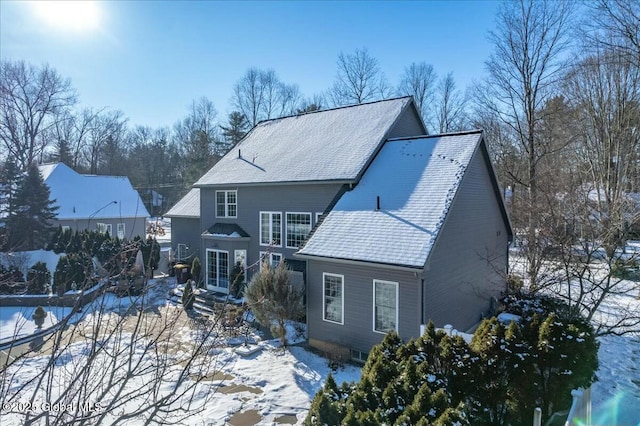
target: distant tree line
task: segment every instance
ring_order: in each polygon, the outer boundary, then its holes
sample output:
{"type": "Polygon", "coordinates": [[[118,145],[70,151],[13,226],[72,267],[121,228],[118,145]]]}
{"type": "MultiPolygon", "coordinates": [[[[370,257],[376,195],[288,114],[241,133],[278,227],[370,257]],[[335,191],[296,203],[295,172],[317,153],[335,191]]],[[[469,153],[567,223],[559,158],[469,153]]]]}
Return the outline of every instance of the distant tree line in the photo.
{"type": "MultiPolygon", "coordinates": [[[[380,63],[366,47],[337,53],[335,82],[323,92],[305,98],[297,85],[282,81],[273,69],[250,68],[234,83],[229,116],[222,118],[206,96],[192,102],[186,114],[171,127],[154,129],[142,126],[130,126],[121,111],[102,108],[76,108],[77,96],[70,82],[47,65],[37,66],[23,62],[0,62],[0,161],[13,161],[19,173],[24,173],[33,162],[62,161],[80,172],[128,176],[154,214],[165,212],[221,157],[261,120],[397,96],[412,95],[429,133],[449,132],[471,128],[484,128],[492,162],[505,195],[523,259],[525,284],[535,291],[566,283],[579,283],[583,291],[569,292],[570,304],[590,317],[608,295],[623,292],[625,283],[609,273],[604,278],[590,266],[596,258],[610,272],[637,267],[638,259],[625,254],[626,240],[640,235],[640,3],[633,0],[598,0],[591,2],[519,0],[500,4],[489,36],[494,48],[486,63],[486,77],[465,90],[457,88],[452,71],[440,74],[424,59],[408,64],[395,84],[386,78],[380,63]],[[163,196],[164,204],[156,209],[150,205],[155,193],[163,196]],[[548,260],[561,261],[550,266],[548,260]]],[[[624,327],[640,329],[640,312],[630,313],[624,327]]],[[[614,324],[598,332],[607,332],[620,327],[614,324]]],[[[6,190],[8,183],[5,179],[0,184],[6,190]]]]}

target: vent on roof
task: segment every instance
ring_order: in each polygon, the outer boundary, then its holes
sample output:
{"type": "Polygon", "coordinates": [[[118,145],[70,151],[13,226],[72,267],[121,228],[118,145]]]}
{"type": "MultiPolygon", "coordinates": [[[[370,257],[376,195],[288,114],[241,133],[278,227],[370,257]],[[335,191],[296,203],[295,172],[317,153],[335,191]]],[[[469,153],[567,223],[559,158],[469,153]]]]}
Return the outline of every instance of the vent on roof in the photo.
{"type": "Polygon", "coordinates": [[[379,211],[380,209],[380,196],[377,196],[376,199],[376,211],[379,211]]]}

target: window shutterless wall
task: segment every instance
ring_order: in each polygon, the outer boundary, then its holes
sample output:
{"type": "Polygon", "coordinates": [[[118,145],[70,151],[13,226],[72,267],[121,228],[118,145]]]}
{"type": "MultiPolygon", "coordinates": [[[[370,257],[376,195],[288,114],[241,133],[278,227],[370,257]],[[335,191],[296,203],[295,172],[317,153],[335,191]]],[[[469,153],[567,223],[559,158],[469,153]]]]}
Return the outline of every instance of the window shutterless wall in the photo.
{"type": "Polygon", "coordinates": [[[301,184],[242,186],[234,186],[214,188],[201,188],[201,208],[200,229],[205,230],[216,223],[235,223],[250,235],[251,239],[248,249],[248,264],[250,265],[258,261],[261,252],[270,251],[281,254],[286,258],[292,258],[297,248],[286,248],[286,212],[305,212],[311,214],[312,222],[312,228],[316,223],[316,212],[323,212],[332,201],[342,188],[342,184],[334,183],[308,184],[301,184]],[[260,244],[260,212],[281,212],[281,247],[272,248],[260,244]],[[217,198],[216,191],[232,191],[236,191],[237,209],[236,218],[216,217],[216,205],[217,198]]]}
{"type": "Polygon", "coordinates": [[[383,268],[362,264],[348,264],[317,260],[307,260],[307,319],[309,339],[330,342],[349,348],[367,352],[384,338],[384,333],[374,331],[374,279],[384,282],[397,283],[397,331],[404,340],[420,336],[420,277],[413,272],[383,268]],[[325,307],[324,280],[326,276],[343,276],[343,311],[342,324],[325,320],[325,307]]]}

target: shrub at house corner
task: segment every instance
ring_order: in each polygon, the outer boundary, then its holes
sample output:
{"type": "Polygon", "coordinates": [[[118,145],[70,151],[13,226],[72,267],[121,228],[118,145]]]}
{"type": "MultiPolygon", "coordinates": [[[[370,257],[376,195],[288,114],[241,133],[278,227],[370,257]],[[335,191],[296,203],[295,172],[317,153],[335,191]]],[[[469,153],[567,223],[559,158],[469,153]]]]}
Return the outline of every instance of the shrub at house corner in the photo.
{"type": "Polygon", "coordinates": [[[247,301],[258,322],[264,326],[270,327],[272,333],[281,339],[283,345],[286,345],[286,320],[299,320],[304,313],[303,299],[304,289],[297,287],[290,282],[289,271],[285,263],[281,261],[275,269],[265,261],[259,273],[255,274],[244,292],[247,301]]]}
{"type": "Polygon", "coordinates": [[[361,382],[337,386],[332,378],[328,378],[323,389],[315,396],[305,425],[339,424],[384,424],[395,425],[458,424],[531,425],[535,407],[542,407],[545,421],[555,412],[566,410],[571,406],[571,389],[587,387],[596,380],[598,346],[593,328],[584,318],[573,315],[568,307],[556,299],[507,296],[504,300],[507,309],[520,316],[519,321],[505,325],[493,317],[482,322],[468,345],[459,335],[452,337],[437,331],[431,322],[423,336],[404,344],[395,333],[388,334],[382,343],[373,348],[362,371],[361,382]]]}

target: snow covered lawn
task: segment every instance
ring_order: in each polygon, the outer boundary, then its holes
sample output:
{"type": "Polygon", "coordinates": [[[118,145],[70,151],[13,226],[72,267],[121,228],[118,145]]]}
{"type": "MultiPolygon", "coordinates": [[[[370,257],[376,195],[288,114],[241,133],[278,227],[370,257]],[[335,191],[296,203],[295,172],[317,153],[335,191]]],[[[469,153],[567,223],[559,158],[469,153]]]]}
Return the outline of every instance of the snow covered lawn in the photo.
{"type": "MultiPolygon", "coordinates": [[[[10,306],[6,307],[0,307],[0,344],[10,341],[16,338],[23,337],[33,334],[37,329],[34,321],[32,317],[35,307],[17,307],[10,306]]],[[[72,308],[68,307],[44,307],[47,315],[42,326],[43,330],[51,327],[58,323],[63,318],[71,313],[72,308]]]]}
{"type": "MultiPolygon", "coordinates": [[[[314,395],[320,388],[330,370],[327,360],[300,347],[280,348],[277,340],[258,342],[263,350],[247,356],[238,355],[232,345],[220,345],[213,348],[210,353],[215,359],[215,374],[200,384],[191,403],[196,406],[205,401],[203,410],[189,417],[189,424],[203,425],[208,424],[221,425],[226,423],[237,426],[245,425],[302,424],[314,395]]],[[[599,381],[592,388],[594,425],[640,426],[640,335],[610,336],[601,339],[599,381]]],[[[14,330],[18,323],[26,334],[33,323],[26,309],[1,307],[0,312],[0,321],[3,338],[6,330],[14,330]]],[[[166,295],[175,284],[175,280],[168,280],[163,284],[152,287],[153,296],[149,301],[158,311],[180,309],[167,304],[166,295]]],[[[47,360],[47,356],[35,356],[24,359],[20,367],[20,376],[38,375],[47,360]]],[[[107,294],[102,306],[102,310],[122,313],[130,308],[131,302],[129,298],[119,299],[107,294]]],[[[337,382],[359,380],[360,368],[348,365],[334,373],[337,382]]],[[[86,352],[80,341],[69,353],[66,364],[81,366],[86,352]]],[[[4,414],[0,415],[0,423],[4,426],[21,424],[19,416],[4,414]]],[[[174,336],[177,342],[187,342],[193,334],[185,328],[182,333],[174,336]]],[[[91,309],[86,307],[83,322],[91,321],[91,309]]],[[[51,320],[61,317],[62,313],[49,316],[51,320]]],[[[144,385],[139,381],[132,382],[132,386],[144,385]]],[[[126,339],[129,334],[123,334],[122,339],[126,339]]],[[[14,365],[7,370],[19,368],[14,365]]]]}

